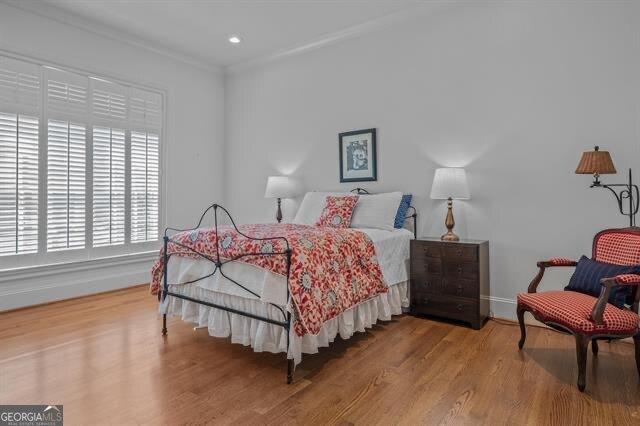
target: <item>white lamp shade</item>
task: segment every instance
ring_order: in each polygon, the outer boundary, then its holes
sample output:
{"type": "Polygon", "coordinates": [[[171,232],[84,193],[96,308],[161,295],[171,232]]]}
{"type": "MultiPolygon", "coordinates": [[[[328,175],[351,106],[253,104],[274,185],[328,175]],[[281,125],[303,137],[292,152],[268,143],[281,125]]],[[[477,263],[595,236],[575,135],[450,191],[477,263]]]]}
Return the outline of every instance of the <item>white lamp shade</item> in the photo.
{"type": "Polygon", "coordinates": [[[470,199],[470,194],[467,182],[466,173],[463,168],[440,168],[436,169],[432,186],[430,198],[433,199],[446,199],[450,198],[455,199],[470,199]]]}
{"type": "Polygon", "coordinates": [[[295,197],[298,193],[298,187],[297,182],[293,179],[289,177],[285,176],[269,176],[267,182],[265,193],[265,198],[290,198],[295,197]]]}

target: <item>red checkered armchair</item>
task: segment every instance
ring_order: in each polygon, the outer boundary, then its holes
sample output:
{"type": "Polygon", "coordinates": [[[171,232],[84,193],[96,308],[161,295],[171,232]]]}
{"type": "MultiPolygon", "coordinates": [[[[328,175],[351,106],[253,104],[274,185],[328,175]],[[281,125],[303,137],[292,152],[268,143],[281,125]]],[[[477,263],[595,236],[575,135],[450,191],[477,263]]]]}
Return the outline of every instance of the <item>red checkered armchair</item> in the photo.
{"type": "MultiPolygon", "coordinates": [[[[598,351],[597,340],[607,340],[633,337],[635,345],[635,355],[637,367],[640,375],[640,335],[638,310],[640,299],[640,275],[628,274],[601,279],[602,290],[598,298],[572,291],[550,291],[537,293],[537,288],[543,277],[546,268],[577,266],[577,261],[564,258],[553,258],[546,261],[538,262],[539,272],[528,287],[528,292],[519,294],[517,298],[517,314],[521,330],[520,349],[523,347],[526,337],[524,318],[525,312],[529,312],[538,320],[555,329],[572,334],[575,338],[578,366],[578,388],[583,392],[586,384],[586,366],[588,346],[591,342],[594,357],[598,351]],[[611,291],[614,286],[632,286],[632,306],[619,308],[607,302],[611,291]]],[[[602,230],[593,239],[592,258],[597,261],[620,265],[640,265],[640,227],[602,230]]]]}

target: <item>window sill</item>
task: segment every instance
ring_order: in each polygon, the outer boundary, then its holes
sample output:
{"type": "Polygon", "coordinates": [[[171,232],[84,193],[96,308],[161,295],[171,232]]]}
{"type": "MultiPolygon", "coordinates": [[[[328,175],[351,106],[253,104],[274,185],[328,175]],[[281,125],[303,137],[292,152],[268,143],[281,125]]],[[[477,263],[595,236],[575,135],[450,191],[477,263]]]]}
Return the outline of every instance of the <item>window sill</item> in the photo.
{"type": "Polygon", "coordinates": [[[56,263],[41,265],[0,270],[0,283],[15,280],[27,279],[47,275],[54,275],[93,269],[106,266],[112,266],[123,265],[148,261],[150,262],[157,258],[158,254],[158,250],[149,251],[106,257],[89,260],[56,263]]]}

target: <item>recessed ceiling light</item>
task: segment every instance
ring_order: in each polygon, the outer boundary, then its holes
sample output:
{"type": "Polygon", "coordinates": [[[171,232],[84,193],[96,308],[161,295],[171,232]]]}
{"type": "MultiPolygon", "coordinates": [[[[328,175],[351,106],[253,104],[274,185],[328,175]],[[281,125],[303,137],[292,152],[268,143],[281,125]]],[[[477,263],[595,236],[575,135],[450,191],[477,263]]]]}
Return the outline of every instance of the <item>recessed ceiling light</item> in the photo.
{"type": "Polygon", "coordinates": [[[241,42],[241,41],[240,37],[236,36],[237,35],[233,35],[229,37],[228,40],[230,43],[237,44],[241,42]]]}

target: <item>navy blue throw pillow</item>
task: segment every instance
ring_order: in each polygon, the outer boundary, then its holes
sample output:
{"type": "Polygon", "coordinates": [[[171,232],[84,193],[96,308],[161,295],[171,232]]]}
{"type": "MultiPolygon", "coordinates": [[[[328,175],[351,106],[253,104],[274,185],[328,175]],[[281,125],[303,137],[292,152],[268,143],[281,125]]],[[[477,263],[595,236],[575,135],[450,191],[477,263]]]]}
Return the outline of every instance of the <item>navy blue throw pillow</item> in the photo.
{"type": "MultiPolygon", "coordinates": [[[[625,266],[606,263],[595,261],[584,256],[582,256],[579,261],[567,287],[564,289],[591,295],[595,297],[599,297],[602,287],[599,282],[604,278],[611,278],[623,274],[640,274],[640,265],[625,266]]],[[[630,299],[632,287],[628,286],[617,286],[612,288],[608,302],[620,308],[630,299]]]]}
{"type": "Polygon", "coordinates": [[[412,198],[412,194],[403,194],[395,219],[394,228],[399,229],[403,228],[407,212],[410,206],[412,198]]]}

